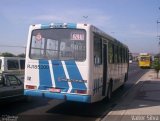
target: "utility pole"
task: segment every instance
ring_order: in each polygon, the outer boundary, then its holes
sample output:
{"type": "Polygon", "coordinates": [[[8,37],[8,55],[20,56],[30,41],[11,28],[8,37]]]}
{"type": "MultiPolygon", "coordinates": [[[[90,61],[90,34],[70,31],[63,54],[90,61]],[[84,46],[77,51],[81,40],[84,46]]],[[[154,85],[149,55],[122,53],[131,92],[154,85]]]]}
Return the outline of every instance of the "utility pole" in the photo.
{"type": "Polygon", "coordinates": [[[158,24],[160,23],[157,19],[157,33],[158,43],[159,49],[158,56],[160,53],[160,37],[159,33],[158,24]]]}
{"type": "MultiPolygon", "coordinates": [[[[160,40],[159,29],[158,28],[159,28],[158,24],[159,26],[160,22],[158,19],[157,21],[157,33],[158,40],[159,52],[160,55],[160,40]]],[[[160,10],[160,6],[158,9],[160,10]]]]}
{"type": "Polygon", "coordinates": [[[158,25],[160,22],[160,21],[157,20],[157,36],[160,41],[160,37],[158,29],[158,25]]]}

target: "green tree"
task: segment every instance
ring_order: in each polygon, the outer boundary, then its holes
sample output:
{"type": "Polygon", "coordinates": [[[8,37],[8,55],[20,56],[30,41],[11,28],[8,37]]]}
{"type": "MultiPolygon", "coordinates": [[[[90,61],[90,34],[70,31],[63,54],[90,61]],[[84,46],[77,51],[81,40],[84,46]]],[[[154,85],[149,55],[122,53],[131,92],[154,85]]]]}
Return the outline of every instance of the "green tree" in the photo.
{"type": "Polygon", "coordinates": [[[19,57],[23,57],[24,59],[25,55],[24,53],[17,55],[19,57]]]}
{"type": "Polygon", "coordinates": [[[158,77],[158,76],[160,69],[160,59],[159,58],[155,58],[153,63],[153,67],[155,70],[157,74],[157,79],[158,77]]]}
{"type": "Polygon", "coordinates": [[[5,52],[1,54],[1,56],[6,57],[13,57],[17,56],[11,53],[5,52]]]}

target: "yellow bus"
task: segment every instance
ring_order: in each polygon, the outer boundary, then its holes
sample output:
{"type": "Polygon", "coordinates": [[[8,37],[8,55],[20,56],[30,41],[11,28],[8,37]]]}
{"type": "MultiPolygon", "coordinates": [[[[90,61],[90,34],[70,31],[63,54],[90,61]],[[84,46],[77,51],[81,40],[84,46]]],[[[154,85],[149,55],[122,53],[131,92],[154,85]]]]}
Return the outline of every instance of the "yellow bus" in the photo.
{"type": "Polygon", "coordinates": [[[151,55],[147,53],[140,53],[139,58],[139,67],[142,68],[150,68],[151,66],[151,55]]]}

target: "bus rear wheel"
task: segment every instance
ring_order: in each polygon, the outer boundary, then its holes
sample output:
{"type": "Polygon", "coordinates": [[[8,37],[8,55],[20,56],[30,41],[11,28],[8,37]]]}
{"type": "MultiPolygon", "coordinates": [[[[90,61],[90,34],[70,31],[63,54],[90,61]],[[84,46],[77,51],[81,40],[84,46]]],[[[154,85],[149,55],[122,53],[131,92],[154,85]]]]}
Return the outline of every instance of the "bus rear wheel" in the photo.
{"type": "Polygon", "coordinates": [[[107,97],[107,102],[109,102],[112,96],[112,83],[111,80],[108,87],[107,95],[106,99],[107,97]]]}

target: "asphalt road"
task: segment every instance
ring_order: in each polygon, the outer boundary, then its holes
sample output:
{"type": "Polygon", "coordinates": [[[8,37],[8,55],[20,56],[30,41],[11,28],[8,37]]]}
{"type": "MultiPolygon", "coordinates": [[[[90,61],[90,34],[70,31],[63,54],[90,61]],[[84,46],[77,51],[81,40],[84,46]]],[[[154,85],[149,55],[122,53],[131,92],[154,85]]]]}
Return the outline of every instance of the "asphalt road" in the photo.
{"type": "Polygon", "coordinates": [[[36,121],[46,121],[50,120],[57,121],[96,121],[100,120],[111,111],[113,107],[117,105],[119,100],[126,97],[121,96],[128,91],[142,75],[148,71],[147,69],[140,69],[137,64],[138,63],[131,63],[129,69],[129,78],[127,82],[125,83],[124,87],[119,89],[115,92],[114,93],[112,98],[110,102],[107,102],[103,101],[91,104],[80,103],[74,102],[67,102],[60,100],[42,99],[44,98],[36,97],[32,98],[30,101],[22,100],[14,102],[9,102],[2,105],[1,103],[0,107],[0,121],[3,121],[8,118],[9,119],[13,119],[16,121],[36,121]]]}

